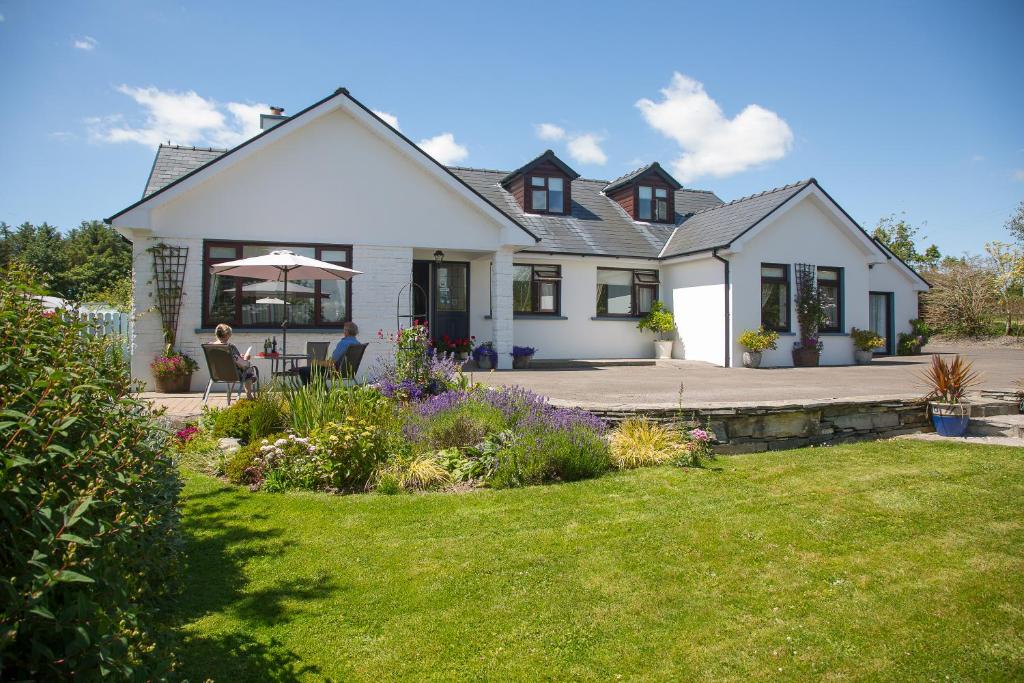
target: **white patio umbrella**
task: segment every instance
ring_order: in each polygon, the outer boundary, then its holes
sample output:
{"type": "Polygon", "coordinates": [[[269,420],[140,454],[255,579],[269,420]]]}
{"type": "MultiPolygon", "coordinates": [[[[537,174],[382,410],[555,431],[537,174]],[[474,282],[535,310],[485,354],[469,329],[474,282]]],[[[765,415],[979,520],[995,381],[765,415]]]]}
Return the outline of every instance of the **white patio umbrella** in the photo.
{"type": "MultiPolygon", "coordinates": [[[[248,284],[242,287],[243,294],[257,294],[278,295],[282,294],[284,282],[279,281],[261,281],[248,284]]],[[[314,288],[292,282],[289,288],[289,292],[293,297],[308,298],[315,296],[315,290],[314,288]]]]}
{"type": "Polygon", "coordinates": [[[296,280],[348,280],[362,272],[356,270],[311,258],[298,255],[289,250],[276,250],[265,255],[217,264],[211,267],[211,274],[258,279],[283,283],[284,314],[282,324],[282,356],[287,354],[287,340],[288,308],[287,303],[289,279],[296,280]]]}

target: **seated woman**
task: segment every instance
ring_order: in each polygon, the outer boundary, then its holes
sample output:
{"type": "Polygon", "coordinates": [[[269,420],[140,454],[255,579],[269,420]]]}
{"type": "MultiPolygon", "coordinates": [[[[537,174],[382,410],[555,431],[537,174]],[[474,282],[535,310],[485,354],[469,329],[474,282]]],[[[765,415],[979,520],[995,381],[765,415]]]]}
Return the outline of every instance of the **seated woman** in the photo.
{"type": "MultiPolygon", "coordinates": [[[[343,324],[342,331],[342,337],[337,344],[331,356],[335,368],[340,367],[341,362],[344,357],[346,352],[349,347],[361,344],[357,338],[358,328],[354,322],[348,321],[343,324]]],[[[306,366],[298,369],[298,373],[304,385],[310,382],[311,374],[314,370],[318,369],[317,366],[310,367],[306,366]]]]}
{"type": "Polygon", "coordinates": [[[215,330],[215,343],[227,345],[234,361],[237,366],[242,372],[242,376],[247,398],[252,399],[255,394],[255,386],[258,382],[258,369],[251,363],[248,352],[244,357],[239,351],[235,345],[228,343],[233,332],[231,327],[226,324],[218,324],[215,330]]]}

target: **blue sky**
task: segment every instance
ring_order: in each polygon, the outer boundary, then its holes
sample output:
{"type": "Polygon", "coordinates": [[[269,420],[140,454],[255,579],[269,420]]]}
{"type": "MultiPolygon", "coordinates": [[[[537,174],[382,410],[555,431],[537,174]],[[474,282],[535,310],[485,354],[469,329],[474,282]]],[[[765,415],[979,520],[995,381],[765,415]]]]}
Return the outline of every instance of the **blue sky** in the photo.
{"type": "Polygon", "coordinates": [[[813,176],[869,230],[882,215],[903,212],[947,253],[978,252],[986,240],[1009,239],[1002,226],[1024,195],[1024,59],[1018,45],[1024,2],[706,3],[531,3],[483,7],[484,3],[128,2],[37,2],[0,0],[0,101],[3,105],[0,219],[12,224],[48,221],[67,230],[83,219],[108,216],[139,198],[153,159],[156,140],[174,134],[173,142],[230,143],[242,137],[257,105],[274,103],[293,113],[343,85],[369,107],[396,116],[403,132],[436,152],[463,165],[511,170],[550,146],[585,177],[612,178],[643,162],[658,160],[690,187],[710,189],[726,200],[813,176]],[[538,125],[552,124],[541,140],[538,125]]]}

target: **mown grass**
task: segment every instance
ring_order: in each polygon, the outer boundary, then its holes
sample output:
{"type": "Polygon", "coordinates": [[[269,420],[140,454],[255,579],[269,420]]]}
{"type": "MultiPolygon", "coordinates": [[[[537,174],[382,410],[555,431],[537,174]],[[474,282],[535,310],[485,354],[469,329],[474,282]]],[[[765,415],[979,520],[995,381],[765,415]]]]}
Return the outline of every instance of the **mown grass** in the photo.
{"type": "Polygon", "coordinates": [[[702,471],[663,467],[617,473],[590,481],[506,491],[398,496],[249,493],[199,474],[188,474],[184,500],[189,559],[188,588],[180,606],[185,674],[194,680],[544,679],[910,679],[995,680],[1024,678],[1024,454],[1020,449],[898,441],[725,458],[702,471]]]}

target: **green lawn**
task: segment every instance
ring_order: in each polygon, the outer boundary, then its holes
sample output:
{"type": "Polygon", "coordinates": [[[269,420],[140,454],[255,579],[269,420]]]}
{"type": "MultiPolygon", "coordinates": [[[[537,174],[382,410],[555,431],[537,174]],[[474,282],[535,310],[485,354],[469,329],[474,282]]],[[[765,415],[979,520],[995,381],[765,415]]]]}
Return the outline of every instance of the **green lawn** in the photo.
{"type": "Polygon", "coordinates": [[[724,458],[702,471],[664,467],[614,474],[592,481],[515,490],[389,497],[376,495],[254,494],[201,475],[187,475],[184,503],[190,568],[181,609],[185,672],[192,680],[447,679],[767,679],[771,678],[999,680],[1024,678],[1024,452],[1020,449],[898,441],[724,458]]]}

